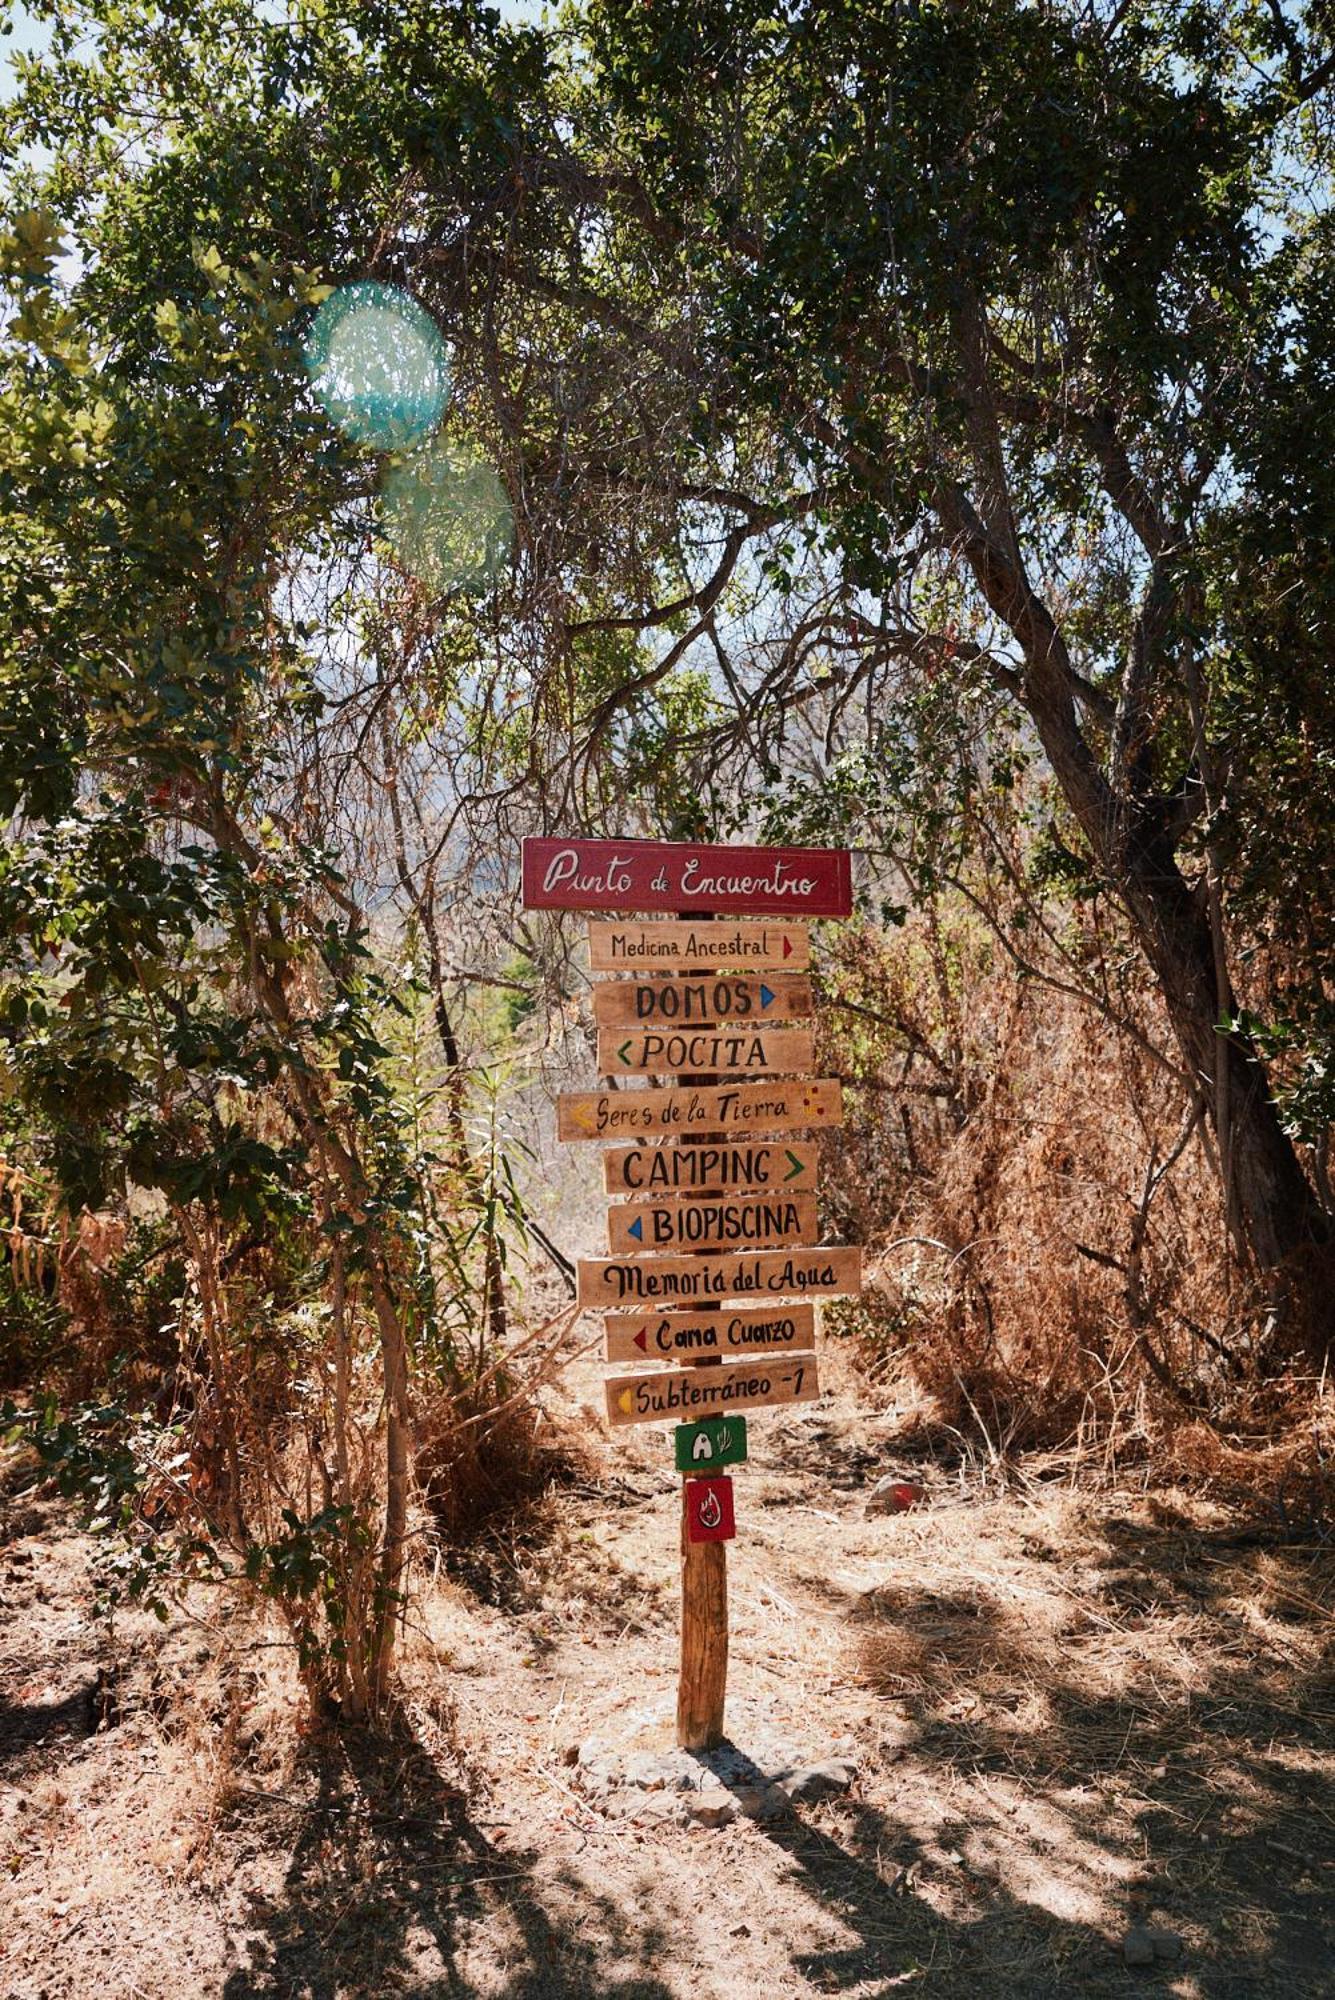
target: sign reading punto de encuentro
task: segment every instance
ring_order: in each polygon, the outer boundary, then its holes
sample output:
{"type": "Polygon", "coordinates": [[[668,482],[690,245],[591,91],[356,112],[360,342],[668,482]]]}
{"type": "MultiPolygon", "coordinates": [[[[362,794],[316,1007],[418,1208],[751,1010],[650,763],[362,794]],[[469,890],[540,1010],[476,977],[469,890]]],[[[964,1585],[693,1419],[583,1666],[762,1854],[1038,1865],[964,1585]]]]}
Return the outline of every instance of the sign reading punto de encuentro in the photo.
{"type": "Polygon", "coordinates": [[[813,1013],[809,920],[852,914],[851,857],[847,850],[699,845],[691,843],[534,838],[523,843],[524,907],[617,914],[589,926],[590,970],[633,975],[595,989],[599,1069],[616,1087],[560,1095],[557,1132],[562,1140],[627,1140],[604,1156],[607,1192],[626,1197],[609,1211],[607,1257],[579,1261],[579,1304],[603,1312],[607,1362],[637,1365],[605,1383],[612,1426],[690,1419],[675,1429],[675,1465],[684,1475],[682,1498],[682,1648],[676,1735],[683,1748],[713,1748],[722,1738],[727,1654],[726,1541],[736,1533],[731,1482],[719,1469],[746,1459],[746,1411],[816,1398],[815,1300],[856,1293],[861,1287],[860,1251],[818,1243],[815,1147],[792,1136],[842,1121],[841,1086],[815,1077],[811,1030],[795,1025],[813,1013]],[[634,921],[648,911],[672,920],[634,921]]]}

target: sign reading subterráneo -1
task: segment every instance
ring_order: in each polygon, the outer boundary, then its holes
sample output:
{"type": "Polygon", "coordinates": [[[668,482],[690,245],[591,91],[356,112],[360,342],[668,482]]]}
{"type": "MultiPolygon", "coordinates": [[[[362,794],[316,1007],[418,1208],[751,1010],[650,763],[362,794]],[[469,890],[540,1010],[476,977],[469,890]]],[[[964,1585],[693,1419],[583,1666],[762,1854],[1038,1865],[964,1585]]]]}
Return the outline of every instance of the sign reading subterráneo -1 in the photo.
{"type": "Polygon", "coordinates": [[[781,1360],[722,1364],[717,1367],[678,1370],[665,1369],[643,1374],[606,1378],[605,1386],[608,1421],[615,1426],[689,1419],[747,1409],[815,1400],[819,1393],[815,1355],[803,1354],[781,1360]]]}
{"type": "Polygon", "coordinates": [[[523,840],[523,899],[526,908],[551,909],[776,914],[782,916],[847,917],[852,911],[851,866],[848,851],[835,849],[722,847],[690,843],[531,838],[523,840]]]}

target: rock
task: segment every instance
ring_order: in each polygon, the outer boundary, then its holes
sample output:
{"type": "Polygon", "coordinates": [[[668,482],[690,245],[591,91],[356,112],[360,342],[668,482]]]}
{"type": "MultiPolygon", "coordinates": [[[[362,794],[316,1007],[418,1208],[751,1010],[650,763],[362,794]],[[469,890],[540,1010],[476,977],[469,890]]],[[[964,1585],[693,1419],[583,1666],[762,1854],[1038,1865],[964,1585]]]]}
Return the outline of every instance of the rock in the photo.
{"type": "Polygon", "coordinates": [[[625,1783],[645,1791],[663,1790],[669,1782],[669,1772],[665,1759],[650,1752],[642,1752],[631,1755],[625,1766],[625,1783]]]}
{"type": "Polygon", "coordinates": [[[890,1475],[879,1480],[868,1494],[862,1508],[863,1517],[868,1518],[905,1511],[923,1504],[926,1497],[924,1487],[914,1482],[905,1480],[895,1475],[890,1475]]]}
{"type": "Polygon", "coordinates": [[[1148,1930],[1138,1927],[1127,1932],[1123,1945],[1124,1962],[1129,1967],[1153,1966],[1156,1959],[1154,1936],[1148,1930]]]}
{"type": "Polygon", "coordinates": [[[1175,1961],[1182,1953],[1182,1940],[1177,1933],[1162,1927],[1150,1927],[1146,1933],[1151,1940],[1156,1960],[1167,1962],[1175,1961]]]}
{"type": "Polygon", "coordinates": [[[689,1816],[680,1800],[670,1795],[656,1794],[629,1806],[626,1814],[637,1826],[658,1827],[672,1824],[683,1825],[687,1823],[689,1816]]]}
{"type": "Polygon", "coordinates": [[[746,1786],[736,1789],[733,1795],[738,1808],[746,1817],[758,1820],[771,1820],[785,1815],[790,1809],[790,1801],[784,1790],[776,1782],[757,1786],[746,1786]]]}
{"type": "Polygon", "coordinates": [[[850,1759],[839,1759],[802,1767],[776,1775],[775,1781],[788,1798],[796,1802],[813,1802],[843,1794],[849,1790],[857,1775],[857,1765],[850,1759]]]}
{"type": "Polygon", "coordinates": [[[702,1826],[714,1828],[725,1826],[737,1817],[738,1804],[732,1797],[726,1796],[721,1798],[698,1798],[691,1801],[688,1808],[690,1817],[702,1826]]]}

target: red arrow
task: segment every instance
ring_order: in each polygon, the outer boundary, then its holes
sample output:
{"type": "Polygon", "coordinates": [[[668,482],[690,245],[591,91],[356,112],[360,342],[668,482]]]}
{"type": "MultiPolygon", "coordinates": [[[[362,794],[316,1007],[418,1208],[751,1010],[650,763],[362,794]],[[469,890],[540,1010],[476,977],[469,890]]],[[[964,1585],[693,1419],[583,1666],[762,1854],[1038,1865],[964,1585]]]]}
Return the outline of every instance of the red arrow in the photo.
{"type": "Polygon", "coordinates": [[[782,941],[783,947],[783,955],[785,959],[791,954],[792,950],[791,942],[785,934],[782,941]]]}
{"type": "Polygon", "coordinates": [[[634,1337],[634,1343],[643,1351],[647,1351],[647,1331],[642,1329],[634,1337]]]}

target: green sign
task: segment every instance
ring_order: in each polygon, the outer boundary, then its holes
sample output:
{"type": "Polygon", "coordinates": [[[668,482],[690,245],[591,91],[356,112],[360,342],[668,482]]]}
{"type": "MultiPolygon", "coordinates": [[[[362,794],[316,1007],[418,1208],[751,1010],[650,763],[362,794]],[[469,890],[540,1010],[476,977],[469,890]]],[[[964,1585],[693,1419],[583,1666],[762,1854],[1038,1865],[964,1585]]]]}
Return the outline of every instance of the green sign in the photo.
{"type": "Polygon", "coordinates": [[[677,1426],[674,1432],[676,1470],[683,1473],[711,1471],[726,1465],[743,1462],[747,1457],[747,1427],[745,1417],[730,1415],[677,1426]]]}

